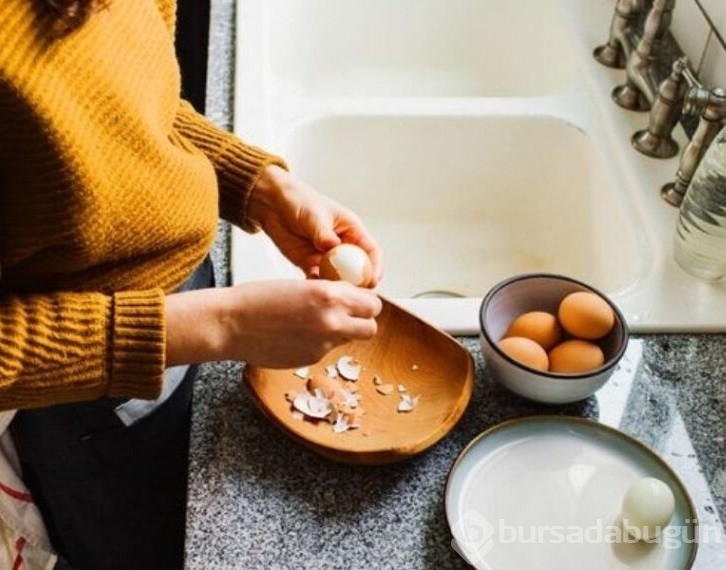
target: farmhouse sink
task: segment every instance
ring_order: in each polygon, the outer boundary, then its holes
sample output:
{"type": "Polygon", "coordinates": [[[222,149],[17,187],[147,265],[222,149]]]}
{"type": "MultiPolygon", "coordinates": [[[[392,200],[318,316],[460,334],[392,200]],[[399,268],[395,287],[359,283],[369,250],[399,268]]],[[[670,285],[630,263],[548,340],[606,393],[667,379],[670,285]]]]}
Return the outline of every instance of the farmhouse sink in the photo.
{"type": "MultiPolygon", "coordinates": [[[[647,124],[647,115],[623,111],[611,102],[609,94],[623,79],[623,72],[602,67],[591,58],[592,49],[604,40],[612,13],[611,0],[522,0],[506,3],[489,0],[397,0],[239,0],[235,131],[243,138],[283,155],[300,178],[356,211],[384,247],[386,276],[379,290],[436,325],[456,334],[478,333],[478,308],[484,294],[499,280],[523,272],[555,272],[579,278],[605,291],[618,304],[633,332],[726,331],[726,286],[701,282],[682,271],[672,259],[672,238],[678,212],[659,198],[659,187],[674,178],[679,159],[657,160],[643,157],[630,147],[630,135],[647,124]]],[[[232,282],[303,276],[279,254],[265,235],[249,235],[235,229],[232,240],[232,282]]],[[[679,127],[674,135],[681,144],[686,140],[679,127]]]]}
{"type": "Polygon", "coordinates": [[[556,9],[556,0],[518,0],[512,3],[493,0],[299,0],[275,0],[266,2],[266,13],[276,32],[268,37],[269,69],[281,88],[298,96],[398,96],[427,97],[538,95],[556,90],[571,80],[575,69],[572,45],[556,9]]]}
{"type": "Polygon", "coordinates": [[[560,120],[547,117],[401,117],[329,117],[300,126],[289,135],[285,155],[297,173],[324,192],[351,207],[367,221],[385,251],[388,275],[380,290],[389,296],[406,298],[433,292],[448,292],[457,296],[476,297],[503,278],[522,272],[549,270],[592,280],[608,290],[618,290],[632,282],[639,262],[636,243],[624,210],[609,186],[613,183],[603,161],[583,132],[560,120]],[[614,255],[598,255],[605,250],[614,255]]]}

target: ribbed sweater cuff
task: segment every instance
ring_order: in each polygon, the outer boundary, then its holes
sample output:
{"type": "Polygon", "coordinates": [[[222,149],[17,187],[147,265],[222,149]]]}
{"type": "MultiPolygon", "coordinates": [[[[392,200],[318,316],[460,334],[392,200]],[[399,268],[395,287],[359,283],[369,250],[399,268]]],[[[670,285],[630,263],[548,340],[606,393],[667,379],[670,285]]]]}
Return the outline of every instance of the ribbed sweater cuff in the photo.
{"type": "Polygon", "coordinates": [[[275,165],[287,169],[286,163],[280,158],[270,154],[256,147],[238,143],[227,146],[220,155],[217,161],[220,197],[220,209],[222,217],[228,221],[251,233],[259,230],[257,223],[248,216],[248,205],[250,197],[262,173],[268,166],[275,165]]]}
{"type": "Polygon", "coordinates": [[[113,323],[111,343],[111,371],[109,389],[109,397],[132,397],[144,399],[157,399],[161,392],[165,362],[165,311],[164,294],[160,288],[148,291],[115,293],[113,307],[113,323]]]}

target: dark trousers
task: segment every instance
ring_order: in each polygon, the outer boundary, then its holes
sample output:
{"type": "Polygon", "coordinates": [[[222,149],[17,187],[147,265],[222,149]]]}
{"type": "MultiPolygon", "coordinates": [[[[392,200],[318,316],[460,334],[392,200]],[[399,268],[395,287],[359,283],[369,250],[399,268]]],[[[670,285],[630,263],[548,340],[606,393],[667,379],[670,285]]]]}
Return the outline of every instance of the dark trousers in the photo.
{"type": "MultiPolygon", "coordinates": [[[[192,393],[196,367],[191,367],[174,393],[150,413],[126,427],[113,410],[125,400],[109,399],[18,412],[10,427],[20,460],[25,482],[42,514],[52,543],[61,558],[57,568],[82,570],[131,569],[179,569],[183,568],[188,456],[192,393]]],[[[207,260],[181,289],[193,289],[211,286],[213,282],[211,263],[207,260]]]]}

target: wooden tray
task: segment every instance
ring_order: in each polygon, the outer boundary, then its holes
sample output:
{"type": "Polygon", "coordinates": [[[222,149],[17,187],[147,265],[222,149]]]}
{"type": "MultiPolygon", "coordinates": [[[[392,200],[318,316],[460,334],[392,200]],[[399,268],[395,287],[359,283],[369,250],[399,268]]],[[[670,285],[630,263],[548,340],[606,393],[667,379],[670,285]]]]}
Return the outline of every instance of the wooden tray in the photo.
{"type": "Polygon", "coordinates": [[[362,419],[362,428],[338,434],[333,432],[329,423],[295,419],[290,404],[285,398],[286,391],[304,389],[305,381],[295,375],[293,370],[269,369],[247,366],[244,372],[244,379],[258,407],[284,432],[326,458],[347,463],[364,464],[384,464],[404,460],[427,449],[442,438],[453,428],[464,412],[472,393],[474,377],[473,359],[467,350],[452,337],[384,298],[383,309],[378,319],[379,328],[376,337],[369,341],[353,341],[334,350],[320,362],[310,367],[310,375],[325,375],[325,367],[336,362],[342,355],[350,355],[364,367],[357,384],[365,414],[362,419]],[[378,393],[373,382],[374,374],[395,386],[404,385],[412,396],[421,396],[418,406],[411,412],[399,413],[396,409],[400,399],[398,389],[386,397],[378,393]]]}

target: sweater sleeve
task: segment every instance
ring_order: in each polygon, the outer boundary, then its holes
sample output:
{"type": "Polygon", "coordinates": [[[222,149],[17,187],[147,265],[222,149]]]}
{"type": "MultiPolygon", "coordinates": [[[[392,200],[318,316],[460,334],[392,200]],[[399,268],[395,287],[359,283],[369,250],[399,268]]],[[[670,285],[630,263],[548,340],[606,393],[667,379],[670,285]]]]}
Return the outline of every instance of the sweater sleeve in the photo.
{"type": "Polygon", "coordinates": [[[227,221],[238,226],[247,231],[253,232],[259,229],[247,214],[247,206],[250,195],[264,169],[271,165],[277,165],[283,168],[287,168],[284,160],[261,149],[245,143],[232,134],[218,127],[202,115],[196,112],[188,102],[182,101],[175,120],[175,129],[207,156],[214,166],[217,175],[219,187],[219,205],[221,217],[227,221]]]}
{"type": "Polygon", "coordinates": [[[155,399],[161,392],[165,358],[165,334],[164,295],[161,289],[108,295],[97,293],[62,293],[22,295],[0,294],[0,410],[44,407],[57,404],[96,399],[104,396],[155,399]]]}

